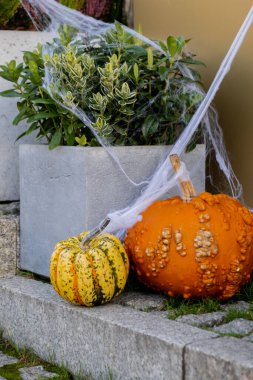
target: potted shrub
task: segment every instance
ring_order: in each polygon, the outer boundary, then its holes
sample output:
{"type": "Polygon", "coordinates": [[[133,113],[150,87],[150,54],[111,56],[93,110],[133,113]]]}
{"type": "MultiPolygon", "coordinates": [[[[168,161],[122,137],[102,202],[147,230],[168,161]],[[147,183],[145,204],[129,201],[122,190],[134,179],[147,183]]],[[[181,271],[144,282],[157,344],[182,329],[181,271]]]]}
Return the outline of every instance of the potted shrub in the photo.
{"type": "MultiPolygon", "coordinates": [[[[1,49],[0,66],[11,60],[15,59],[21,62],[23,51],[27,50],[31,51],[36,48],[37,44],[45,42],[48,37],[46,33],[36,31],[31,20],[22,6],[19,0],[0,0],[0,43],[1,49]]],[[[15,144],[16,139],[21,132],[25,130],[25,123],[20,123],[19,130],[10,127],[14,115],[16,111],[17,99],[10,94],[4,98],[0,99],[0,176],[0,201],[8,201],[19,200],[19,180],[18,157],[18,143],[15,144]]],[[[113,18],[122,18],[122,1],[107,0],[102,2],[99,8],[99,12],[95,12],[96,0],[58,0],[62,4],[81,11],[90,15],[110,22],[113,18]]],[[[8,83],[0,77],[0,91],[8,90],[8,83]]],[[[31,136],[26,136],[22,142],[33,142],[35,135],[31,136]]],[[[23,0],[24,4],[29,7],[28,1],[23,0]]]]}
{"type": "MultiPolygon", "coordinates": [[[[122,167],[130,178],[138,183],[148,178],[154,171],[161,158],[161,154],[168,152],[168,145],[173,144],[181,132],[188,123],[202,98],[199,92],[183,90],[190,79],[179,70],[180,65],[188,68],[199,63],[189,54],[184,53],[185,40],[181,38],[169,37],[166,43],[160,43],[165,55],[145,45],[123,30],[120,24],[116,24],[116,30],[105,34],[104,46],[84,48],[80,41],[69,43],[71,39],[67,29],[63,30],[57,43],[58,47],[55,54],[42,57],[41,46],[36,51],[24,53],[24,64],[18,65],[13,61],[1,68],[0,75],[13,83],[12,88],[2,95],[19,96],[18,113],[13,122],[16,126],[22,119],[27,121],[27,128],[20,138],[36,131],[38,138],[47,139],[48,145],[20,145],[21,216],[21,267],[48,277],[50,255],[56,242],[70,235],[74,235],[85,229],[93,227],[111,211],[125,207],[138,195],[142,187],[131,184],[116,163],[90,131],[68,108],[80,107],[91,119],[98,138],[107,138],[113,146],[112,150],[121,163],[122,167]],[[51,76],[50,94],[42,85],[46,66],[51,76]],[[61,90],[61,96],[57,91],[57,85],[61,90]]],[[[201,140],[196,136],[185,158],[190,169],[197,161],[199,169],[194,180],[198,191],[203,190],[205,181],[205,151],[201,140]]],[[[198,82],[199,77],[196,71],[192,70],[194,77],[193,81],[198,82]]]]}

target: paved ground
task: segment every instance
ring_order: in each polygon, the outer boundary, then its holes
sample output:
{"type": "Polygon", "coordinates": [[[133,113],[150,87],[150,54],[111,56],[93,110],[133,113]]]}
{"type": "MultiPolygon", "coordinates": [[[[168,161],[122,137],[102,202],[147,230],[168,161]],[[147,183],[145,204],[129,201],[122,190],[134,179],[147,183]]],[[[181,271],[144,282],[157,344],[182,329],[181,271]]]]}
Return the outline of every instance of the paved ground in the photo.
{"type": "MultiPolygon", "coordinates": [[[[24,380],[42,380],[50,378],[60,379],[60,378],[56,373],[52,373],[47,371],[40,365],[41,366],[24,367],[19,369],[20,378],[24,380]]],[[[5,368],[9,367],[9,371],[11,374],[11,366],[20,362],[18,359],[12,356],[6,355],[2,352],[0,352],[0,370],[5,367],[5,368]]],[[[5,380],[6,378],[0,376],[0,380],[5,380]]]]}
{"type": "MultiPolygon", "coordinates": [[[[226,319],[231,310],[238,311],[238,314],[245,312],[245,317],[249,317],[246,312],[251,310],[253,318],[253,304],[243,301],[236,301],[221,305],[221,311],[217,311],[209,313],[197,314],[189,314],[181,316],[175,319],[176,321],[201,328],[210,330],[223,336],[226,335],[232,335],[238,338],[244,338],[253,343],[253,320],[249,320],[245,318],[236,318],[226,323],[226,319]]],[[[156,313],[157,316],[163,316],[170,319],[170,311],[164,311],[164,302],[166,298],[160,295],[154,294],[148,294],[137,292],[130,292],[128,293],[124,293],[115,300],[114,303],[135,309],[152,313],[156,313]]]]}

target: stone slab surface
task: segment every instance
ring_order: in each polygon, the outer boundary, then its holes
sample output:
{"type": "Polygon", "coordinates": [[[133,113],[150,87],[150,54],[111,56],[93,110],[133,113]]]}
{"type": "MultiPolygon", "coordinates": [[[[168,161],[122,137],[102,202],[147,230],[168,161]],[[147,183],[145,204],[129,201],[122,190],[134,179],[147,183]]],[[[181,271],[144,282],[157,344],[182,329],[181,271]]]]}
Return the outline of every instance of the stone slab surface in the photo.
{"type": "Polygon", "coordinates": [[[245,340],[249,341],[253,343],[253,334],[251,334],[247,336],[242,339],[245,340]]]}
{"type": "Polygon", "coordinates": [[[217,324],[219,324],[223,322],[226,315],[226,313],[222,312],[211,312],[213,313],[199,314],[201,315],[190,314],[178,317],[176,320],[179,322],[188,324],[200,327],[211,327],[217,324]]]}
{"type": "Polygon", "coordinates": [[[238,318],[228,323],[224,324],[223,325],[214,327],[213,330],[220,333],[231,334],[236,334],[245,335],[250,333],[253,332],[253,321],[247,320],[242,318],[238,318]]]}
{"type": "Polygon", "coordinates": [[[100,379],[111,370],[114,380],[123,379],[149,380],[160,379],[181,380],[183,375],[182,361],[185,347],[193,342],[213,340],[217,334],[171,320],[118,305],[109,304],[94,308],[87,308],[74,306],[64,301],[55,293],[50,285],[20,277],[0,280],[0,328],[4,330],[4,336],[11,339],[19,345],[32,349],[41,357],[46,360],[53,357],[57,365],[66,365],[69,370],[78,375],[81,371],[85,374],[89,373],[96,379],[100,379]]]}
{"type": "Polygon", "coordinates": [[[196,342],[189,345],[185,348],[184,364],[184,371],[185,375],[184,380],[249,380],[253,379],[253,345],[249,342],[244,341],[233,337],[220,337],[220,338],[196,342]]]}
{"type": "MultiPolygon", "coordinates": [[[[13,127],[12,122],[18,112],[16,106],[18,98],[8,98],[0,97],[0,201],[11,201],[19,199],[19,175],[18,152],[18,147],[20,143],[35,141],[35,135],[28,136],[17,142],[16,141],[17,137],[25,130],[25,123],[21,122],[18,126],[13,127]]],[[[0,61],[0,65],[3,65],[11,60],[15,59],[18,63],[22,62],[22,51],[27,50],[33,50],[39,42],[46,39],[46,34],[43,33],[22,31],[0,31],[0,44],[1,48],[0,61]]],[[[0,91],[9,90],[12,84],[0,77],[0,91]]]]}
{"type": "Polygon", "coordinates": [[[3,354],[4,353],[0,352],[0,367],[2,367],[6,365],[14,364],[18,362],[18,359],[15,358],[11,356],[3,354]]]}
{"type": "Polygon", "coordinates": [[[170,318],[168,316],[168,312],[166,311],[151,311],[148,313],[157,317],[161,318],[161,317],[166,319],[170,318]]]}
{"type": "Polygon", "coordinates": [[[124,292],[113,301],[116,305],[117,304],[130,307],[137,310],[144,311],[149,311],[162,310],[164,306],[164,302],[166,299],[166,297],[158,294],[147,294],[139,292],[124,292]]]}
{"type": "Polygon", "coordinates": [[[221,309],[227,312],[228,311],[232,309],[235,310],[242,311],[246,311],[250,309],[253,305],[247,302],[243,301],[238,301],[236,302],[230,302],[226,304],[221,305],[221,309]]]}
{"type": "MultiPolygon", "coordinates": [[[[57,242],[96,226],[110,212],[124,208],[133,202],[140,193],[143,188],[132,185],[105,149],[98,147],[62,147],[49,151],[47,146],[41,145],[20,145],[20,174],[21,208],[21,268],[49,277],[49,265],[51,254],[57,242]]],[[[128,176],[134,181],[139,183],[151,176],[159,163],[162,157],[168,155],[171,147],[161,146],[131,146],[129,147],[114,147],[111,152],[117,157],[128,176]]],[[[205,149],[203,145],[198,145],[195,150],[182,157],[190,171],[193,167],[192,180],[198,192],[203,191],[205,187],[205,149]]],[[[170,195],[178,194],[178,188],[176,187],[170,191],[170,195]]]]}
{"type": "Polygon", "coordinates": [[[45,370],[44,370],[43,366],[33,366],[35,367],[31,367],[23,368],[19,369],[20,374],[23,380],[42,380],[50,378],[55,378],[53,377],[59,376],[55,373],[49,372],[45,370]]]}
{"type": "Polygon", "coordinates": [[[0,214],[0,277],[7,276],[13,276],[16,272],[18,251],[19,229],[19,221],[18,217],[12,215],[8,215],[5,209],[6,215],[2,216],[0,214]]]}

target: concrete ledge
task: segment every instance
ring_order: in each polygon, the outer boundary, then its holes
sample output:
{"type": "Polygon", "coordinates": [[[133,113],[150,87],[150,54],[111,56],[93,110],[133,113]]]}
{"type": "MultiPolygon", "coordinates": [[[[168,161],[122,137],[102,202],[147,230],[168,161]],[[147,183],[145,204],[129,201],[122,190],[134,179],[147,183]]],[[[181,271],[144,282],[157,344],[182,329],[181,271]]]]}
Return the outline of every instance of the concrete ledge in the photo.
{"type": "Polygon", "coordinates": [[[253,379],[253,343],[231,337],[221,337],[216,339],[193,343],[188,346],[185,351],[185,380],[212,380],[216,379],[229,380],[248,380],[253,379]]]}
{"type": "Polygon", "coordinates": [[[135,379],[146,380],[162,379],[178,380],[183,378],[183,357],[185,347],[191,343],[212,340],[218,335],[213,333],[163,318],[153,314],[139,311],[123,306],[110,304],[90,309],[71,305],[59,298],[50,285],[20,277],[13,277],[12,279],[0,279],[0,326],[6,336],[10,338],[18,345],[33,349],[38,355],[47,360],[51,360],[60,365],[64,365],[75,374],[89,374],[100,380],[107,377],[110,369],[114,379],[135,379]]]}
{"type": "Polygon", "coordinates": [[[231,337],[220,337],[215,333],[164,318],[163,312],[142,312],[124,306],[112,304],[94,308],[85,308],[71,305],[63,300],[55,293],[50,285],[26,278],[16,276],[12,278],[0,279],[0,327],[4,332],[5,336],[11,339],[19,346],[24,346],[33,350],[44,359],[52,361],[59,365],[64,365],[75,375],[90,375],[96,379],[103,380],[111,370],[114,380],[120,379],[129,380],[225,380],[246,380],[253,379],[253,346],[251,342],[231,337]]]}

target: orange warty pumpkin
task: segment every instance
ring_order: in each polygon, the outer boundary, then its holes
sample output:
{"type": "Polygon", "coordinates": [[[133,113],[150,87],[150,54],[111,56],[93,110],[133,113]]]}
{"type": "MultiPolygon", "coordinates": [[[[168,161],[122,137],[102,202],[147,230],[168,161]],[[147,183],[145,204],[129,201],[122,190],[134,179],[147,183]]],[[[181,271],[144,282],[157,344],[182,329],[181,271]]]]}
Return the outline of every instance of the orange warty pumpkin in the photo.
{"type": "Polygon", "coordinates": [[[242,285],[250,280],[253,269],[253,215],[238,201],[226,195],[221,194],[213,195],[206,192],[194,198],[188,203],[184,203],[179,196],[167,200],[154,202],[143,214],[143,219],[126,232],[125,246],[133,267],[140,281],[154,289],[165,292],[170,296],[181,295],[185,298],[193,298],[210,297],[224,300],[234,295],[242,285]]]}

